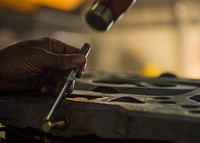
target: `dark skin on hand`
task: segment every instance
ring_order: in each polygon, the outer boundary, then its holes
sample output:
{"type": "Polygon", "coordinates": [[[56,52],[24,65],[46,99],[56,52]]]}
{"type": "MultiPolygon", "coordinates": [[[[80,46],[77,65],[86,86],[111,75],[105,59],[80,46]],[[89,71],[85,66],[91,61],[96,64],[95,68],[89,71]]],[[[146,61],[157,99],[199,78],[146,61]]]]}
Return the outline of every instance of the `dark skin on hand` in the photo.
{"type": "MultiPolygon", "coordinates": [[[[58,94],[64,82],[64,77],[65,73],[71,69],[80,68],[76,78],[80,78],[86,66],[86,57],[83,55],[78,53],[80,49],[73,47],[55,39],[45,38],[23,41],[17,43],[9,46],[0,51],[0,92],[13,92],[36,91],[40,91],[43,93],[53,93],[58,94]]],[[[71,93],[74,88],[74,84],[73,82],[66,92],[71,93]]]]}

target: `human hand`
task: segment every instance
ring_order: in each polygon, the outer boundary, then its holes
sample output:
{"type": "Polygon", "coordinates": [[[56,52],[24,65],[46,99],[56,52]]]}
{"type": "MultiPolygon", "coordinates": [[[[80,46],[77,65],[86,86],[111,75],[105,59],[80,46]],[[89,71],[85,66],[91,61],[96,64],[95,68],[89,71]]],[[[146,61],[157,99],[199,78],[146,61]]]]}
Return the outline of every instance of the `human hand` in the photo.
{"type": "MultiPolygon", "coordinates": [[[[8,47],[0,51],[0,92],[15,92],[30,91],[39,90],[44,93],[54,92],[57,95],[61,87],[64,82],[64,76],[67,70],[81,67],[77,75],[77,78],[80,78],[84,69],[86,65],[86,58],[84,55],[77,53],[79,49],[68,45],[60,41],[55,39],[46,38],[37,39],[24,41],[19,42],[8,47]]],[[[72,83],[71,87],[68,88],[66,92],[71,93],[73,90],[74,84],[72,83]]]]}

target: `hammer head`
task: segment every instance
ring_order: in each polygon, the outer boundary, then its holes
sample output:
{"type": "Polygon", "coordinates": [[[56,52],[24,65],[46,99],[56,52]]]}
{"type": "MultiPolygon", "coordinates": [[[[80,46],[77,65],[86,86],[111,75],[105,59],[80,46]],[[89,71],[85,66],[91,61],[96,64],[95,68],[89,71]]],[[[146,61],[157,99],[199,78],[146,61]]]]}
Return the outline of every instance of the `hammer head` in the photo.
{"type": "Polygon", "coordinates": [[[89,9],[86,13],[85,16],[86,22],[93,28],[99,31],[106,31],[119,19],[123,16],[127,9],[133,5],[136,1],[137,0],[117,0],[119,1],[113,0],[98,0],[94,1],[89,9]]]}

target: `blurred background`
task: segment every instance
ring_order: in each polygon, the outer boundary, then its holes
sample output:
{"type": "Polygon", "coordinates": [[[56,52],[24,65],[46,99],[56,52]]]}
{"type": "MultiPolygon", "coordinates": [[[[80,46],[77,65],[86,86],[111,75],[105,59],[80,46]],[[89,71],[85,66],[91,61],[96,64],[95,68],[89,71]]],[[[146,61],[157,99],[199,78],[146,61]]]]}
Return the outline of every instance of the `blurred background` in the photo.
{"type": "Polygon", "coordinates": [[[7,46],[18,41],[42,37],[50,37],[55,38],[74,46],[80,47],[86,42],[90,43],[93,48],[88,59],[88,70],[115,73],[137,73],[149,76],[157,76],[165,72],[173,73],[180,77],[189,78],[200,78],[200,0],[138,0],[134,6],[129,9],[121,20],[116,23],[108,32],[99,32],[94,30],[88,26],[84,19],[84,15],[91,3],[91,0],[0,0],[0,48],[2,49],[7,46]]]}

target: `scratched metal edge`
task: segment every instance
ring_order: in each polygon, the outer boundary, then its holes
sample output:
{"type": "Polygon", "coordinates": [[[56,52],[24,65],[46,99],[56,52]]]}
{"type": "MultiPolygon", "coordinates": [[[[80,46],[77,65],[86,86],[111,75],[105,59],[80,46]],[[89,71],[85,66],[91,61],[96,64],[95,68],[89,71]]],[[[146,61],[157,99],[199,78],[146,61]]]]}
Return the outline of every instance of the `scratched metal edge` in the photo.
{"type": "MultiPolygon", "coordinates": [[[[90,103],[92,102],[73,101],[67,100],[69,101],[63,101],[57,110],[59,114],[55,114],[54,117],[55,120],[61,116],[65,116],[69,121],[69,127],[64,130],[56,130],[52,131],[53,134],[61,136],[68,137],[80,135],[86,135],[91,134],[96,135],[103,138],[130,139],[140,138],[143,139],[149,139],[180,142],[199,142],[200,138],[199,139],[200,124],[199,115],[191,116],[184,115],[178,114],[172,114],[153,111],[148,110],[141,111],[140,109],[136,110],[130,110],[129,104],[125,103],[119,103],[99,102],[90,103]]],[[[22,96],[14,97],[8,102],[5,100],[0,102],[5,104],[0,104],[0,108],[1,107],[7,108],[7,113],[11,114],[6,117],[11,119],[0,119],[3,123],[19,127],[24,129],[27,127],[33,127],[40,130],[43,122],[43,119],[49,108],[46,104],[50,106],[50,104],[53,100],[53,98],[46,99],[46,97],[37,93],[33,94],[32,92],[33,96],[22,96]],[[9,105],[5,107],[6,103],[9,105]],[[16,105],[11,105],[14,103],[16,105]]],[[[192,87],[191,91],[184,94],[177,95],[172,97],[176,99],[176,97],[187,99],[192,96],[199,93],[198,87],[192,87]]],[[[141,95],[135,95],[138,99],[143,100],[141,95]]],[[[199,105],[199,103],[191,102],[192,104],[199,105]]],[[[162,105],[164,107],[171,105],[162,105]]],[[[128,96],[122,94],[120,96],[128,96]]],[[[98,95],[103,95],[103,93],[98,95]]]]}
{"type": "MultiPolygon", "coordinates": [[[[69,121],[69,125],[68,129],[64,130],[54,130],[52,133],[55,135],[66,137],[84,135],[95,135],[99,137],[111,139],[140,139],[169,141],[173,141],[177,142],[186,141],[198,142],[200,138],[199,139],[200,122],[199,118],[197,119],[191,120],[191,118],[185,117],[179,117],[172,115],[167,115],[151,113],[136,111],[130,111],[124,108],[117,105],[106,105],[108,104],[100,105],[92,103],[83,103],[71,101],[66,101],[61,110],[60,110],[60,116],[66,115],[66,117],[69,121]],[[63,108],[66,110],[62,110],[63,108]]],[[[59,115],[55,116],[59,117],[59,115]]]]}

